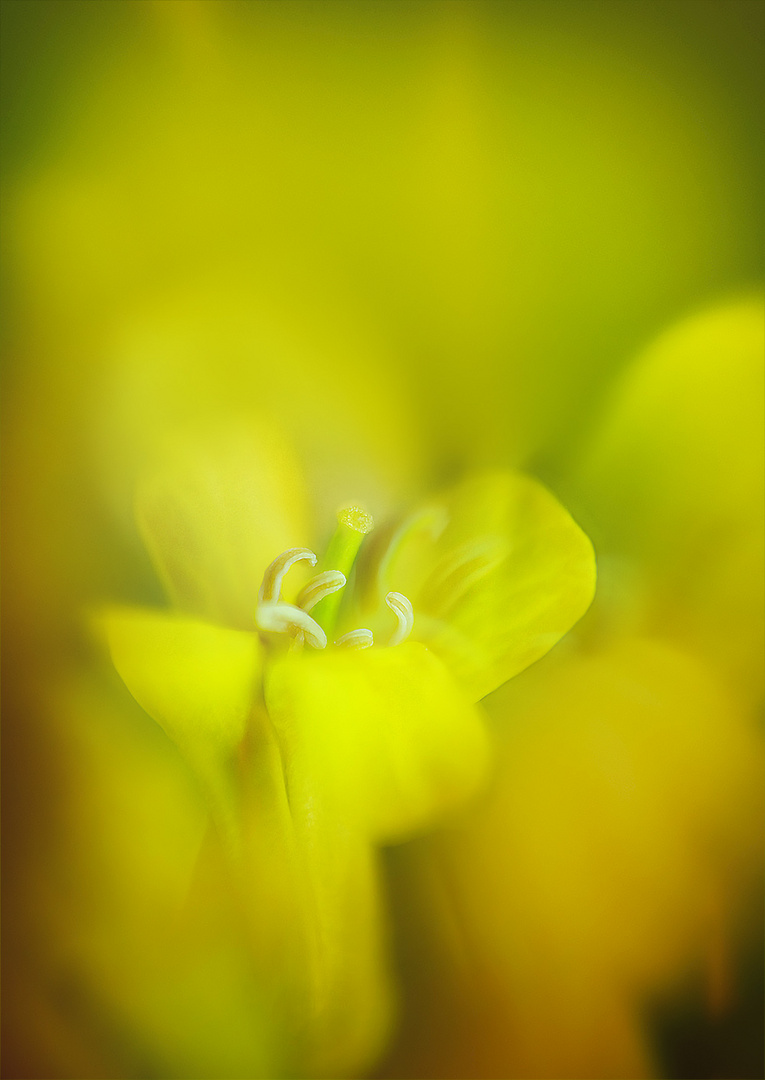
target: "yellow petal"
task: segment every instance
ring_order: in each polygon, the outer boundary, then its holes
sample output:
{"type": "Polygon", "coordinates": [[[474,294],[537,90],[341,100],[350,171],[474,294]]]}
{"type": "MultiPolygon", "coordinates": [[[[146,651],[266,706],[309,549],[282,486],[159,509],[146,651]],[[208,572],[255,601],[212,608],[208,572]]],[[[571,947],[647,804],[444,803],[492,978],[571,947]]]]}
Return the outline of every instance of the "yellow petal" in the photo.
{"type": "Polygon", "coordinates": [[[399,547],[387,564],[381,587],[396,589],[410,598],[414,609],[414,636],[437,652],[477,701],[546,653],[586,611],[594,593],[596,573],[593,549],[587,537],[551,493],[531,478],[518,473],[497,472],[464,480],[415,517],[426,524],[403,532],[399,547]],[[432,524],[443,522],[438,538],[433,540],[432,524]]]}
{"type": "Polygon", "coordinates": [[[177,445],[166,465],[147,477],[139,489],[136,502],[138,519],[148,547],[173,602],[187,612],[242,629],[250,629],[264,570],[281,551],[305,541],[307,529],[303,516],[303,493],[298,471],[284,445],[272,433],[258,429],[177,445]]]}
{"type": "Polygon", "coordinates": [[[260,667],[259,644],[256,635],[224,628],[177,615],[144,609],[112,609],[102,617],[115,667],[137,702],[156,720],[174,742],[204,784],[225,827],[232,828],[231,803],[232,795],[229,765],[245,733],[252,710],[260,667]]]}
{"type": "Polygon", "coordinates": [[[649,619],[640,628],[688,640],[731,669],[738,686],[761,694],[763,643],[765,639],[765,564],[762,557],[765,525],[765,392],[764,388],[765,326],[761,302],[750,299],[708,310],[673,327],[644,353],[619,387],[605,423],[596,436],[579,471],[577,486],[602,550],[633,558],[648,580],[653,595],[641,598],[649,619]]]}
{"type": "Polygon", "coordinates": [[[409,642],[391,649],[331,650],[320,655],[288,656],[273,666],[266,679],[266,701],[283,748],[287,788],[291,805],[304,807],[331,802],[339,818],[379,840],[394,841],[430,826],[473,794],[484,776],[487,759],[487,739],[481,715],[462,692],[439,659],[420,644],[409,642]]]}

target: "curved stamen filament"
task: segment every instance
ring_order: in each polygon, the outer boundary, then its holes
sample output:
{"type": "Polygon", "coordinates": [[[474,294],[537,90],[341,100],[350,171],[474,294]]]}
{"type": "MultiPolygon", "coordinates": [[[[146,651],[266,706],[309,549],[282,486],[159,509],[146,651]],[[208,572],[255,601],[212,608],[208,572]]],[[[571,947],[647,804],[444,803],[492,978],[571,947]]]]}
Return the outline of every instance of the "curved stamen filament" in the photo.
{"type": "Polygon", "coordinates": [[[364,628],[360,628],[350,631],[344,635],[335,642],[335,646],[341,646],[357,650],[369,648],[374,644],[373,634],[371,630],[364,628]]]}
{"type": "Polygon", "coordinates": [[[317,558],[313,552],[305,548],[291,548],[282,553],[269,565],[264,574],[259,594],[259,604],[266,603],[279,600],[283,578],[292,565],[299,561],[308,560],[312,566],[316,566],[317,558]]]}
{"type": "Polygon", "coordinates": [[[389,641],[390,647],[403,643],[409,636],[414,626],[414,615],[412,606],[407,597],[400,593],[392,591],[386,595],[385,602],[397,618],[397,627],[389,641]]]}
{"type": "Polygon", "coordinates": [[[279,633],[291,633],[295,635],[302,634],[309,645],[317,649],[324,649],[327,644],[326,635],[320,626],[301,608],[284,603],[272,602],[260,603],[256,610],[255,617],[256,624],[260,630],[279,633]]]}
{"type": "Polygon", "coordinates": [[[309,581],[299,594],[296,601],[297,606],[308,612],[321,600],[344,587],[346,583],[346,577],[342,572],[335,570],[329,570],[317,575],[309,581]]]}

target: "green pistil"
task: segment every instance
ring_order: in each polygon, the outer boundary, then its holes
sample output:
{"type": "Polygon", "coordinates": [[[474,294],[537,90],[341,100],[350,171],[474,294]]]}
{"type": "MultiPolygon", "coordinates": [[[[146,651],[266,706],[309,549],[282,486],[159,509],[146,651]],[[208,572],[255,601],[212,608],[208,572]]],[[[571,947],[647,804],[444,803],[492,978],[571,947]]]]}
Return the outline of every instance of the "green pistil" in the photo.
{"type": "MultiPolygon", "coordinates": [[[[353,506],[337,511],[338,526],[329,543],[324,557],[321,562],[321,570],[339,570],[350,580],[352,569],[364,536],[374,528],[374,521],[370,514],[359,507],[353,506]]],[[[319,601],[310,613],[332,640],[344,591],[340,590],[319,601]]]]}

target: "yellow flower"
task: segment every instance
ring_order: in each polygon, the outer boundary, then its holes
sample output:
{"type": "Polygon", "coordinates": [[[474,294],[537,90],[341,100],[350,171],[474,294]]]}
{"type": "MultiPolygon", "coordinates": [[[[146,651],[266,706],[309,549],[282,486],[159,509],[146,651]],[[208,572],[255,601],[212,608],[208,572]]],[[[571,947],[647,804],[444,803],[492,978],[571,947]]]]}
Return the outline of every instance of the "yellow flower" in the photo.
{"type": "Polygon", "coordinates": [[[296,545],[257,567],[273,523],[290,520],[289,493],[281,506],[263,506],[257,486],[276,467],[239,442],[233,454],[181,456],[173,467],[152,477],[138,494],[138,514],[144,535],[176,610],[113,609],[104,618],[114,663],[134,697],[174,740],[205,789],[233,885],[247,914],[249,946],[260,980],[282,987],[271,1023],[280,1029],[283,1058],[277,1068],[313,1074],[356,1070],[380,1048],[390,1007],[372,848],[420,833],[466,801],[483,781],[488,759],[487,733],[475,702],[549,650],[588,607],[596,576],[591,544],[568,514],[540,484],[519,474],[503,472],[474,476],[381,530],[376,545],[371,515],[357,507],[343,509],[323,557],[296,545]]]}
{"type": "Polygon", "coordinates": [[[674,1072],[650,1019],[656,1013],[696,1012],[709,1038],[722,1037],[737,1008],[739,961],[751,947],[761,915],[751,910],[762,866],[764,749],[759,718],[762,690],[763,582],[763,314],[760,302],[746,300],[707,310],[671,328],[629,370],[565,488],[593,534],[599,561],[599,594],[571,641],[487,702],[497,735],[499,766],[488,798],[444,832],[400,852],[394,862],[407,961],[407,1022],[396,1053],[383,1068],[386,1075],[456,1075],[639,1077],[674,1072]]]}
{"type": "MultiPolygon", "coordinates": [[[[728,446],[746,429],[721,369],[707,417],[696,411],[697,369],[680,365],[663,414],[652,412],[656,385],[628,388],[587,468],[571,464],[613,373],[664,312],[748,278],[759,254],[750,216],[758,197],[752,79],[760,66],[748,3],[597,5],[502,4],[265,4],[242,0],[148,0],[140,4],[20,3],[4,4],[8,112],[4,228],[7,255],[6,531],[7,708],[7,1069],[22,1075],[227,1077],[355,1073],[374,1059],[393,1007],[387,973],[396,940],[401,969],[437,975],[408,989],[402,1022],[431,1068],[403,1064],[404,1075],[541,1070],[563,1076],[644,1067],[640,997],[694,954],[686,930],[705,925],[692,887],[708,864],[687,854],[714,834],[748,866],[747,829],[734,824],[747,784],[748,729],[732,699],[755,699],[760,670],[753,630],[759,535],[741,486],[754,458],[744,442],[733,466],[728,446]],[[473,486],[463,535],[435,552],[419,511],[387,529],[388,514],[446,480],[486,467],[524,467],[550,484],[597,543],[600,600],[580,632],[483,704],[499,748],[500,806],[446,855],[466,936],[431,872],[439,842],[415,834],[459,821],[482,770],[484,734],[473,705],[568,623],[529,625],[531,595],[486,587],[459,610],[443,611],[465,581],[502,555],[507,530],[490,528],[473,486]],[[290,652],[291,632],[256,627],[257,594],[267,566],[296,544],[326,553],[325,530],[345,496],[366,499],[380,524],[364,542],[327,648],[290,652]],[[140,496],[145,537],[173,599],[172,612],[123,611],[108,619],[127,680],[178,745],[136,704],[113,669],[83,641],[81,613],[105,602],[160,603],[155,575],[134,527],[134,481],[176,429],[195,432],[193,448],[140,496]],[[395,858],[416,858],[428,901],[408,952],[404,944],[415,903],[402,905],[388,934],[377,872],[379,842],[414,835],[395,858]],[[675,471],[681,423],[715,417],[718,440],[686,440],[703,468],[675,471]],[[246,441],[206,452],[208,430],[257,412],[246,441]],[[285,454],[259,435],[261,419],[280,427],[302,456],[309,497],[285,454]],[[410,600],[415,624],[408,641],[390,645],[400,623],[384,599],[392,591],[410,600]],[[351,653],[334,640],[368,628],[375,646],[351,653]],[[411,701],[434,702],[442,689],[448,725],[411,701]],[[315,814],[292,815],[284,779],[315,814]],[[435,1041],[419,1005],[441,1016],[435,1041]],[[210,460],[225,483],[205,489],[210,460]],[[453,972],[463,987],[447,1008],[453,972]],[[378,700],[394,705],[375,727],[378,700]]],[[[296,602],[307,575],[301,562],[284,578],[283,603],[296,602]]],[[[531,579],[542,541],[509,554],[531,579]]],[[[710,876],[736,894],[735,872],[710,876]]]]}

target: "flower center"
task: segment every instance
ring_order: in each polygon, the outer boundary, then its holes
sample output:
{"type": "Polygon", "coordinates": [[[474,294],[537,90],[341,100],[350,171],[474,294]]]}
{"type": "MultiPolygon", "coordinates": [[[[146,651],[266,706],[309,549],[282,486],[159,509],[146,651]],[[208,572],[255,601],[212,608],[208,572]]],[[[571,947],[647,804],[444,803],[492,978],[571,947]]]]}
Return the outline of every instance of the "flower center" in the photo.
{"type": "MultiPolygon", "coordinates": [[[[285,602],[281,595],[283,581],[290,568],[298,562],[307,560],[314,568],[318,562],[317,556],[308,548],[291,548],[279,555],[266,569],[261,586],[255,616],[256,627],[266,636],[277,635],[289,639],[291,648],[300,649],[306,644],[316,649],[324,649],[334,637],[348,581],[352,574],[358,553],[364,538],[374,527],[372,516],[357,505],[340,509],[337,516],[338,524],[320,564],[320,570],[300,591],[293,605],[285,602]]],[[[389,592],[384,600],[396,619],[396,626],[389,638],[388,645],[395,646],[405,641],[411,633],[414,622],[413,608],[407,597],[397,592],[389,592]]],[[[357,628],[334,640],[334,646],[355,649],[366,649],[374,644],[373,632],[366,628],[357,628]]]]}

